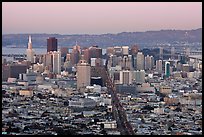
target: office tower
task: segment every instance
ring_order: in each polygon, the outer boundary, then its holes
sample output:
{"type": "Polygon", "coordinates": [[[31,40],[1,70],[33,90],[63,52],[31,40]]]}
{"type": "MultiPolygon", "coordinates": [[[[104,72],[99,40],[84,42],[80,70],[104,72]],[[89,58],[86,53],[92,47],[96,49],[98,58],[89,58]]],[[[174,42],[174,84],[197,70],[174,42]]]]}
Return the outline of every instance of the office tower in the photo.
{"type": "Polygon", "coordinates": [[[160,59],[164,60],[163,59],[163,47],[160,47],[159,50],[160,59]]]}
{"type": "Polygon", "coordinates": [[[29,36],[28,49],[26,49],[27,59],[27,61],[31,61],[29,62],[34,63],[34,50],[32,49],[32,45],[31,36],[29,36]]]}
{"type": "Polygon", "coordinates": [[[84,61],[85,59],[88,63],[90,59],[89,54],[89,49],[87,48],[83,48],[82,51],[82,55],[84,55],[84,61]]]}
{"type": "Polygon", "coordinates": [[[138,45],[133,45],[130,50],[130,54],[134,56],[136,56],[138,52],[139,48],[138,45]]]}
{"type": "Polygon", "coordinates": [[[80,89],[82,87],[89,86],[90,84],[91,72],[91,68],[89,64],[84,60],[80,60],[78,64],[77,65],[77,89],[80,89]]]}
{"type": "Polygon", "coordinates": [[[115,52],[113,53],[117,56],[121,56],[122,54],[122,48],[119,46],[115,46],[114,49],[115,52]]]}
{"type": "Polygon", "coordinates": [[[165,65],[165,76],[168,77],[170,76],[170,62],[167,62],[166,60],[165,65]]]}
{"type": "Polygon", "coordinates": [[[72,53],[71,51],[70,57],[72,65],[74,65],[78,63],[80,59],[80,55],[79,51],[75,48],[73,48],[72,53]]]}
{"type": "Polygon", "coordinates": [[[122,50],[123,56],[126,55],[130,54],[129,53],[129,47],[127,46],[122,46],[122,50]]]}
{"type": "Polygon", "coordinates": [[[47,52],[53,51],[57,51],[57,47],[58,49],[57,44],[57,39],[54,37],[49,37],[47,40],[47,52]]]}
{"type": "Polygon", "coordinates": [[[103,60],[100,58],[91,58],[91,66],[103,66],[103,60]]]}
{"type": "Polygon", "coordinates": [[[132,72],[128,70],[123,70],[121,71],[120,72],[120,84],[129,84],[127,85],[132,84],[132,72]]]}
{"type": "Polygon", "coordinates": [[[157,60],[156,63],[156,71],[161,74],[162,72],[162,60],[157,60]]]}
{"type": "Polygon", "coordinates": [[[114,52],[114,47],[107,47],[106,53],[108,56],[113,55],[114,55],[115,51],[114,52]]]}
{"type": "Polygon", "coordinates": [[[137,54],[136,61],[136,69],[139,70],[144,70],[144,56],[142,52],[138,52],[137,54]]]}
{"type": "Polygon", "coordinates": [[[137,73],[135,75],[135,79],[136,83],[144,83],[145,81],[145,71],[143,70],[138,70],[134,73],[137,73]]]}
{"type": "Polygon", "coordinates": [[[153,56],[151,56],[147,55],[145,58],[145,70],[151,70],[154,64],[154,60],[153,56]]]}
{"type": "Polygon", "coordinates": [[[23,64],[9,64],[11,65],[7,65],[3,66],[2,71],[3,76],[2,74],[2,76],[3,80],[7,80],[9,77],[12,78],[19,78],[19,74],[24,73],[26,73],[27,67],[27,65],[23,64]]]}
{"type": "Polygon", "coordinates": [[[68,51],[68,47],[62,47],[60,48],[61,54],[61,56],[64,57],[67,55],[68,51]]]}
{"type": "Polygon", "coordinates": [[[52,60],[53,64],[52,62],[53,69],[53,71],[52,69],[53,73],[57,74],[61,74],[61,52],[59,51],[56,51],[52,52],[53,59],[52,60]]]}
{"type": "Polygon", "coordinates": [[[89,58],[102,58],[102,49],[97,46],[93,46],[89,48],[89,58]]]}
{"type": "Polygon", "coordinates": [[[52,52],[48,52],[44,55],[43,56],[43,66],[46,67],[47,65],[47,69],[52,72],[52,52]]]}
{"type": "Polygon", "coordinates": [[[117,62],[117,56],[115,55],[110,55],[110,57],[109,62],[111,67],[115,67],[117,62]]]}
{"type": "Polygon", "coordinates": [[[76,40],[76,45],[74,46],[73,47],[74,50],[77,50],[81,55],[81,49],[76,40]]]}
{"type": "Polygon", "coordinates": [[[123,58],[121,64],[122,69],[127,70],[132,70],[132,55],[127,55],[129,56],[123,56],[123,58]]]}
{"type": "Polygon", "coordinates": [[[173,60],[175,57],[175,48],[173,46],[171,49],[171,59],[173,60]]]}

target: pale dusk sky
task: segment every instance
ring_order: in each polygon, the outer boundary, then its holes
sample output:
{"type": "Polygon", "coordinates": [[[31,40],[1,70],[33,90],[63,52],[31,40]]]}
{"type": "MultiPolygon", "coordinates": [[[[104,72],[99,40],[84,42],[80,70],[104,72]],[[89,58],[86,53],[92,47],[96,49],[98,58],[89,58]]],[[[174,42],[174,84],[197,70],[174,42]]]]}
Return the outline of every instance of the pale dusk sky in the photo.
{"type": "Polygon", "coordinates": [[[172,29],[179,29],[184,30],[202,28],[202,2],[2,2],[2,34],[31,33],[44,33],[67,34],[93,34],[116,33],[124,32],[147,31],[151,30],[172,29]]]}

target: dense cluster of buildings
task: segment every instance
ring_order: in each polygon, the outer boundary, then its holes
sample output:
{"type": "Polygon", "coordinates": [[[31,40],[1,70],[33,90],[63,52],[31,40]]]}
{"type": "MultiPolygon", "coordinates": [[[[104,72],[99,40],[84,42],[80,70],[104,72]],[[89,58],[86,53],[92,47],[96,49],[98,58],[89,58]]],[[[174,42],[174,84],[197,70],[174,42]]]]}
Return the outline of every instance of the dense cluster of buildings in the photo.
{"type": "Polygon", "coordinates": [[[102,53],[102,49],[97,46],[92,46],[88,48],[81,48],[77,43],[72,49],[70,53],[65,46],[58,50],[57,39],[53,37],[47,38],[47,53],[40,55],[36,55],[32,45],[31,36],[29,36],[28,48],[26,51],[26,59],[21,59],[10,62],[2,58],[2,90],[3,94],[2,105],[2,134],[40,134],[47,135],[72,134],[117,135],[121,134],[117,121],[112,110],[112,103],[111,90],[106,87],[106,79],[99,70],[105,67],[112,82],[115,86],[122,105],[126,112],[127,118],[131,124],[135,133],[139,135],[148,134],[156,134],[160,135],[167,134],[188,134],[193,135],[202,134],[202,60],[194,59],[189,58],[189,51],[184,54],[180,54],[175,59],[175,48],[171,47],[171,58],[164,58],[162,47],[159,51],[159,58],[149,53],[143,53],[136,44],[130,48],[127,46],[120,46],[108,47],[104,56],[102,53]]]}

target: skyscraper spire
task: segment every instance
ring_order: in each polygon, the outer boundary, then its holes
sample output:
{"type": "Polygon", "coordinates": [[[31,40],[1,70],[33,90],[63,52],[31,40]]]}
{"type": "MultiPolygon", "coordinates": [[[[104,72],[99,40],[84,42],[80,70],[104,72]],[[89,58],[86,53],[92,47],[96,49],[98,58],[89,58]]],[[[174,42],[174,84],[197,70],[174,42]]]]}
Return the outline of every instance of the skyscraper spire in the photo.
{"type": "Polygon", "coordinates": [[[28,45],[28,49],[32,49],[32,46],[31,35],[29,35],[29,40],[28,45]]]}
{"type": "Polygon", "coordinates": [[[27,50],[26,48],[27,61],[31,61],[29,62],[34,63],[34,49],[33,51],[32,46],[31,35],[29,35],[28,46],[27,50]]]}
{"type": "Polygon", "coordinates": [[[31,41],[31,35],[29,35],[29,43],[33,43],[31,41]]]}

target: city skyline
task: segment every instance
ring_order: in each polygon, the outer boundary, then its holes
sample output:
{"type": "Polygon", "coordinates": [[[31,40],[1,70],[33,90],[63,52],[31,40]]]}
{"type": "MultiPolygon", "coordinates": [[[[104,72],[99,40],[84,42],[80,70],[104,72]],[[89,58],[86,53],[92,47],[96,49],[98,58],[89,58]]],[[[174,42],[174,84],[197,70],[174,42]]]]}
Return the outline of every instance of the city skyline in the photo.
{"type": "Polygon", "coordinates": [[[178,3],[172,2],[168,3],[160,2],[150,2],[146,3],[142,2],[125,3],[117,2],[118,3],[112,2],[108,3],[104,2],[82,2],[78,3],[74,2],[60,3],[45,3],[33,2],[29,3],[23,2],[19,3],[13,2],[11,3],[3,2],[2,7],[2,34],[31,33],[42,33],[75,34],[92,34],[115,33],[125,32],[146,31],[168,29],[175,29],[184,30],[202,28],[202,2],[182,2],[178,3]]]}

